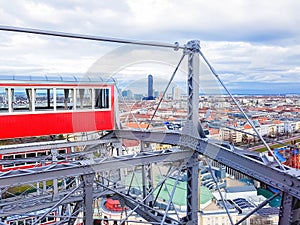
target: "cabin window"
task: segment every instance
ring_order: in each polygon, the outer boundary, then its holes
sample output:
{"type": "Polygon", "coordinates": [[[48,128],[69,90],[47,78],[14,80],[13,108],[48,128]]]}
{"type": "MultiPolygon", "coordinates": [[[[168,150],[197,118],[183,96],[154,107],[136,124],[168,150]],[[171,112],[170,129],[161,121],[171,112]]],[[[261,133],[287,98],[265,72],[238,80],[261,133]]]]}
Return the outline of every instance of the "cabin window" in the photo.
{"type": "MultiPolygon", "coordinates": [[[[12,155],[4,155],[3,158],[5,160],[13,160],[14,158],[14,156],[12,155]]],[[[12,163],[10,164],[5,164],[4,163],[3,168],[12,167],[15,165],[12,163]]]]}
{"type": "Polygon", "coordinates": [[[65,89],[59,88],[57,89],[56,90],[56,100],[57,110],[68,110],[73,109],[74,99],[74,91],[75,90],[71,89],[63,88],[65,89]]]}
{"type": "Polygon", "coordinates": [[[19,153],[21,154],[15,154],[15,159],[24,159],[25,158],[25,154],[19,153]]]}
{"type": "Polygon", "coordinates": [[[92,89],[87,89],[81,88],[76,90],[76,109],[92,109],[92,89]]]}
{"type": "Polygon", "coordinates": [[[36,153],[34,152],[30,152],[32,153],[26,153],[26,158],[32,158],[36,157],[36,153]]]}
{"type": "MultiPolygon", "coordinates": [[[[26,158],[34,159],[36,157],[36,153],[34,152],[30,152],[32,153],[26,153],[26,158]]],[[[26,164],[34,164],[37,162],[35,161],[27,161],[26,164]]]]}
{"type": "Polygon", "coordinates": [[[35,90],[35,107],[36,111],[45,110],[54,109],[53,91],[53,89],[45,88],[38,88],[36,89],[35,90]]]}
{"type": "Polygon", "coordinates": [[[8,112],[9,105],[8,104],[8,88],[6,88],[0,87],[0,112],[8,112]]]}
{"type": "Polygon", "coordinates": [[[9,160],[14,159],[13,155],[5,155],[4,154],[3,159],[9,160]]]}
{"type": "Polygon", "coordinates": [[[33,101],[34,95],[33,97],[33,92],[31,88],[13,88],[11,89],[12,101],[12,105],[13,111],[32,111],[34,107],[33,101]]]}
{"type": "Polygon", "coordinates": [[[41,152],[37,152],[37,157],[41,157],[49,155],[49,151],[39,151],[41,152]]]}
{"type": "Polygon", "coordinates": [[[99,89],[95,89],[95,108],[98,109],[106,109],[110,108],[110,101],[109,94],[110,96],[109,88],[103,88],[99,89]]]}
{"type": "Polygon", "coordinates": [[[24,220],[20,220],[19,222],[18,220],[18,225],[24,225],[24,220]]]}
{"type": "Polygon", "coordinates": [[[25,158],[25,154],[19,153],[21,154],[15,154],[15,158],[16,162],[15,161],[15,166],[20,166],[25,165],[25,164],[24,160],[22,163],[22,161],[20,162],[18,161],[25,158]]]}
{"type": "Polygon", "coordinates": [[[66,149],[62,149],[57,151],[59,152],[57,153],[62,154],[66,154],[66,149]]]}

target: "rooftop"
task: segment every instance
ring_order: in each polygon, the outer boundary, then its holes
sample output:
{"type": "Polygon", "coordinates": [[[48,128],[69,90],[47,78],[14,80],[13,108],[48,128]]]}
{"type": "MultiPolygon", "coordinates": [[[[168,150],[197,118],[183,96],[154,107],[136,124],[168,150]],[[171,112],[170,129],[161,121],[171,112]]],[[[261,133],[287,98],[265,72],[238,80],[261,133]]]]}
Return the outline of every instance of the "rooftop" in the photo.
{"type": "MultiPolygon", "coordinates": [[[[221,201],[212,201],[208,206],[201,210],[201,214],[203,215],[207,214],[211,215],[220,214],[226,214],[226,209],[224,207],[224,203],[221,201]]],[[[238,210],[231,204],[227,201],[225,199],[225,203],[227,207],[227,208],[230,212],[231,213],[238,213],[238,210]]]]}
{"type": "MultiPolygon", "coordinates": [[[[186,187],[187,185],[185,181],[179,181],[176,188],[173,199],[173,202],[175,205],[184,206],[186,205],[186,187]]],[[[169,198],[169,194],[174,186],[175,186],[176,180],[174,179],[168,178],[165,183],[166,187],[161,190],[159,194],[159,198],[167,201],[169,198]]],[[[207,188],[203,186],[201,186],[200,189],[200,204],[204,204],[211,200],[213,197],[213,196],[210,190],[207,188]]],[[[155,194],[159,193],[156,190],[155,194]]]]}
{"type": "Polygon", "coordinates": [[[278,215],[280,210],[278,207],[270,207],[268,208],[263,208],[257,211],[257,215],[258,214],[262,216],[278,215]]]}
{"type": "Polygon", "coordinates": [[[27,82],[36,83],[42,83],[57,82],[62,83],[60,82],[67,83],[96,83],[94,82],[101,83],[114,83],[114,81],[109,77],[104,76],[99,74],[86,74],[76,75],[66,74],[68,75],[62,74],[52,74],[50,75],[1,75],[0,77],[0,81],[2,82],[17,83],[15,82],[24,83],[29,83],[27,82]]]}
{"type": "Polygon", "coordinates": [[[245,192],[254,191],[256,192],[256,188],[252,185],[247,185],[243,186],[238,186],[228,187],[225,189],[227,193],[245,192]]]}

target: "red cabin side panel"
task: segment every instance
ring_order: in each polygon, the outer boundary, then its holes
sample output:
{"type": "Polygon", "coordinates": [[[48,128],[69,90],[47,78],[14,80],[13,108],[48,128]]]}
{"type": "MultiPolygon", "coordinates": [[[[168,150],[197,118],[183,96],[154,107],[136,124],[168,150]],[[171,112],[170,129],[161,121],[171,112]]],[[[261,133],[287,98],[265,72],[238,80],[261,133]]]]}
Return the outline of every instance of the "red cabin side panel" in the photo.
{"type": "Polygon", "coordinates": [[[107,111],[79,111],[61,112],[41,113],[10,115],[0,115],[0,139],[18,138],[32,136],[41,136],[55,134],[61,134],[81,132],[95,131],[100,130],[110,130],[114,129],[114,110],[109,110],[107,111]]]}

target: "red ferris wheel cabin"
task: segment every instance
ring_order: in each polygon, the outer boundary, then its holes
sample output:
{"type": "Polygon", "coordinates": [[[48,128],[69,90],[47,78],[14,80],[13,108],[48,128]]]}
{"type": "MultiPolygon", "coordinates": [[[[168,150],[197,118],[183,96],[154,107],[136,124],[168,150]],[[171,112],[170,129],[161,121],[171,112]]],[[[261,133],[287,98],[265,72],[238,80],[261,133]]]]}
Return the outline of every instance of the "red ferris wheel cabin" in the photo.
{"type": "Polygon", "coordinates": [[[98,76],[85,76],[81,77],[69,76],[12,76],[0,75],[0,139],[19,138],[25,137],[84,132],[106,130],[113,130],[115,125],[114,108],[114,82],[105,80],[98,76]]]}

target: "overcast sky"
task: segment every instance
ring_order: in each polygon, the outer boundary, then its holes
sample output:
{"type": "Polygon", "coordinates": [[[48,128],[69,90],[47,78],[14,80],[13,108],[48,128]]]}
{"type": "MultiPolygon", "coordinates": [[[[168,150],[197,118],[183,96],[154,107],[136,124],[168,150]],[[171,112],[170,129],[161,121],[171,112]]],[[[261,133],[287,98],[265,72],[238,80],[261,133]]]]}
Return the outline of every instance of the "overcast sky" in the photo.
{"type": "MultiPolygon", "coordinates": [[[[299,65],[300,59],[300,1],[294,0],[204,0],[191,0],[187,1],[171,0],[112,0],[108,1],[100,0],[50,0],[46,1],[36,0],[16,0],[12,1],[0,0],[0,25],[24,27],[40,29],[140,40],[147,40],[171,43],[178,42],[183,45],[189,40],[198,39],[201,43],[201,49],[230,90],[235,93],[239,92],[276,93],[300,93],[299,65]]],[[[153,50],[146,48],[138,51],[133,47],[90,41],[69,39],[0,31],[0,74],[84,73],[92,71],[96,68],[97,72],[118,72],[130,80],[138,79],[137,74],[141,76],[149,74],[166,74],[166,81],[172,72],[182,53],[171,50],[153,50]],[[119,57],[116,61],[114,55],[122,55],[126,59],[126,53],[136,51],[133,59],[124,61],[119,57]],[[144,63],[149,65],[149,61],[155,62],[156,66],[140,66],[144,63]],[[164,57],[158,57],[159,51],[163,52],[164,57]],[[145,71],[140,70],[145,67],[145,71]]]]}

